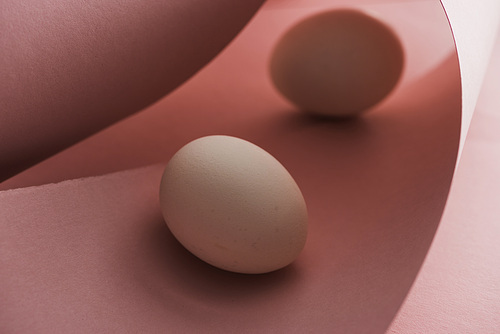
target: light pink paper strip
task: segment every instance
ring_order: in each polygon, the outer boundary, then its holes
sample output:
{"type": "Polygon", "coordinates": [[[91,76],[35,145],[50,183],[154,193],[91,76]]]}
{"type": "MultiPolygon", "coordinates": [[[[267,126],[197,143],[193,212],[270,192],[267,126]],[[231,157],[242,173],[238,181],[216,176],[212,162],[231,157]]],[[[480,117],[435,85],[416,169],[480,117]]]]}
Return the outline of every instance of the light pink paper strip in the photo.
{"type": "Polygon", "coordinates": [[[451,25],[456,44],[460,65],[462,89],[462,119],[459,152],[457,161],[460,161],[460,157],[466,138],[471,119],[474,112],[476,103],[482,84],[483,79],[490,59],[494,42],[500,26],[500,1],[496,0],[482,0],[478,1],[460,0],[441,0],[451,25]]]}
{"type": "Polygon", "coordinates": [[[492,60],[492,64],[488,67],[484,86],[479,97],[459,166],[456,172],[445,212],[434,241],[417,280],[390,329],[389,333],[433,333],[437,334],[458,333],[500,333],[500,231],[500,130],[500,43],[498,38],[492,60]]]}

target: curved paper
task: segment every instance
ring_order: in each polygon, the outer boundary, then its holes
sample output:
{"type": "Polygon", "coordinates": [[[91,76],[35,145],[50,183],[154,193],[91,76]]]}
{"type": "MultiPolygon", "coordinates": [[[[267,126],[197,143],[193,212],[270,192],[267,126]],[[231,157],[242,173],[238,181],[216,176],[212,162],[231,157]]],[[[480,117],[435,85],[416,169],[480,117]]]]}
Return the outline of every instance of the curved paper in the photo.
{"type": "Polygon", "coordinates": [[[0,43],[0,181],[9,177],[117,121],[145,107],[175,88],[215,56],[239,32],[264,0],[229,1],[225,0],[195,1],[177,0],[124,1],[59,1],[37,0],[11,1],[1,1],[0,43]]]}
{"type": "Polygon", "coordinates": [[[500,24],[500,2],[495,0],[485,0],[473,2],[465,0],[441,0],[451,25],[458,55],[460,64],[462,92],[462,116],[461,133],[459,151],[459,158],[461,154],[483,80],[491,55],[493,46],[500,24]]]}
{"type": "MultiPolygon", "coordinates": [[[[3,331],[34,332],[114,331],[151,332],[168,330],[176,332],[295,332],[382,333],[388,328],[417,276],[438,226],[446,201],[460,146],[460,121],[466,104],[473,105],[474,94],[465,94],[468,69],[460,71],[457,59],[446,20],[437,2],[363,4],[392,23],[404,39],[407,50],[424,50],[422,57],[410,57],[405,79],[391,98],[360,120],[346,123],[325,122],[302,116],[276,94],[268,80],[265,66],[269,51],[280,32],[297,18],[321,9],[305,6],[278,10],[276,6],[265,7],[234,43],[206,68],[180,89],[144,112],[122,122],[2,184],[11,187],[42,183],[130,168],[168,159],[184,142],[203,135],[219,133],[239,136],[257,143],[274,155],[289,169],[303,191],[310,210],[310,235],[306,248],[295,264],[285,270],[262,276],[241,276],[217,270],[201,262],[182,249],[170,235],[161,219],[156,198],[162,166],[45,186],[0,192],[0,287],[0,327],[3,331]],[[429,36],[430,26],[444,32],[429,36]],[[422,28],[423,17],[430,18],[422,28]]],[[[468,42],[455,36],[459,50],[468,42]]],[[[451,23],[460,24],[461,20],[449,13],[451,23]]],[[[400,328],[411,328],[411,316],[400,328]]],[[[472,59],[461,56],[461,67],[472,59]]],[[[483,41],[476,47],[486,46],[491,42],[483,41]]],[[[472,85],[479,88],[480,76],[472,85]]]]}
{"type": "Polygon", "coordinates": [[[500,232],[500,208],[498,204],[500,184],[498,173],[500,169],[500,113],[500,99],[498,93],[500,85],[500,34],[497,40],[492,64],[488,68],[484,87],[481,92],[465,145],[460,163],[454,177],[453,184],[441,224],[416,281],[388,332],[393,333],[495,333],[500,327],[500,291],[497,286],[500,281],[500,246],[498,239],[500,232]]]}

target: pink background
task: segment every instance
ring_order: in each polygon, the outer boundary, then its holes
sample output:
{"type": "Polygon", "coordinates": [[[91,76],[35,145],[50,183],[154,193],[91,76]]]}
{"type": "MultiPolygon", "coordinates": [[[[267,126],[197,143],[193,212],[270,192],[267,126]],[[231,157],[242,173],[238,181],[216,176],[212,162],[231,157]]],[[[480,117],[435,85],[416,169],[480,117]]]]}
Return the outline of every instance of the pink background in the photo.
{"type": "Polygon", "coordinates": [[[438,3],[422,1],[417,4],[370,5],[369,9],[388,20],[402,37],[409,58],[404,80],[391,97],[361,119],[345,122],[321,121],[303,115],[278,96],[268,81],[266,66],[270,48],[283,30],[301,16],[320,9],[313,7],[282,7],[277,0],[266,5],[237,39],[216,59],[174,93],[140,113],[122,121],[0,184],[1,189],[20,189],[0,191],[0,332],[200,332],[277,332],[400,333],[497,333],[500,329],[500,254],[496,240],[499,236],[498,173],[500,169],[499,102],[499,42],[484,85],[459,166],[453,176],[459,146],[463,97],[457,59],[446,19],[438,3]],[[250,276],[233,274],[214,269],[190,255],[172,238],[161,218],[158,206],[158,186],[163,164],[185,142],[207,134],[229,134],[248,139],[266,149],[285,165],[302,189],[309,208],[310,234],[305,250],[292,266],[268,275],[250,276]],[[135,170],[123,170],[152,164],[156,165],[135,170]],[[115,172],[104,176],[72,179],[115,172]]]}

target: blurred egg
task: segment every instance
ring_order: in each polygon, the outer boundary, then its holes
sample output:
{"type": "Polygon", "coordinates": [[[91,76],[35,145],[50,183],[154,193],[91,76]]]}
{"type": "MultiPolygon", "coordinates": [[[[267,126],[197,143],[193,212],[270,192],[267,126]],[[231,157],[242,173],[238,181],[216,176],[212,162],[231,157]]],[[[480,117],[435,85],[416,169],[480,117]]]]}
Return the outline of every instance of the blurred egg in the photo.
{"type": "Polygon", "coordinates": [[[194,140],[183,147],[174,155],[165,168],[160,187],[160,202],[163,216],[171,232],[180,243],[192,253],[209,264],[225,270],[242,273],[264,273],[282,268],[294,261],[304,247],[307,234],[307,211],[305,202],[298,186],[286,169],[271,155],[259,147],[245,140],[228,136],[208,136],[194,140]]]}
{"type": "Polygon", "coordinates": [[[357,10],[343,9],[319,13],[301,21],[285,33],[277,43],[271,56],[270,73],[272,81],[281,94],[301,109],[308,112],[330,116],[345,117],[357,115],[373,106],[385,98],[395,87],[401,76],[404,60],[404,54],[402,45],[392,29],[377,19],[357,10]]]}

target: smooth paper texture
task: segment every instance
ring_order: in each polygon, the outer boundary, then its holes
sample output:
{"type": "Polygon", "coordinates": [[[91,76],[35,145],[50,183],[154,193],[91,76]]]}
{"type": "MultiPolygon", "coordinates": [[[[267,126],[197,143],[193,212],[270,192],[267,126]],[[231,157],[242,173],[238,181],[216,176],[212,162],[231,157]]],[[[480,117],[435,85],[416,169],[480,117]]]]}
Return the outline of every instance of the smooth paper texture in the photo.
{"type": "Polygon", "coordinates": [[[500,179],[498,175],[500,168],[500,101],[498,93],[500,85],[500,36],[498,36],[492,59],[492,64],[488,67],[484,86],[481,92],[464,149],[462,159],[455,175],[447,206],[432,246],[414,285],[391,327],[389,333],[497,333],[500,329],[500,247],[497,239],[500,234],[500,212],[499,199],[500,179]]]}
{"type": "Polygon", "coordinates": [[[477,98],[479,94],[485,72],[488,65],[495,38],[498,33],[500,22],[500,2],[495,0],[488,0],[472,2],[465,0],[441,0],[451,25],[453,32],[460,64],[462,91],[462,113],[461,134],[459,150],[459,158],[463,148],[470,123],[475,107],[477,98]]]}
{"type": "Polygon", "coordinates": [[[0,181],[5,179],[75,143],[113,123],[142,109],[174,89],[214,57],[242,28],[258,8],[263,0],[232,1],[228,0],[208,1],[197,0],[109,1],[62,1],[34,0],[16,1],[4,0],[0,5],[0,181]]]}
{"type": "MultiPolygon", "coordinates": [[[[182,87],[146,110],[107,129],[68,150],[1,184],[0,189],[6,189],[54,182],[75,178],[102,174],[167,161],[175,151],[189,141],[201,136],[211,134],[230,134],[243,137],[260,145],[265,144],[264,133],[274,131],[272,123],[301,115],[298,110],[283,99],[273,87],[268,74],[268,61],[274,44],[281,34],[298,20],[328,8],[335,9],[335,5],[325,6],[325,2],[304,8],[288,7],[277,10],[272,1],[269,8],[265,6],[234,42],[211,63],[182,87]]],[[[363,9],[379,17],[393,27],[401,38],[405,50],[406,62],[402,80],[385,105],[391,105],[397,99],[404,100],[411,92],[410,85],[432,72],[453,55],[454,45],[448,22],[439,3],[432,1],[414,3],[378,4],[363,5],[363,9]]],[[[416,144],[431,150],[424,133],[420,133],[416,144]]],[[[438,142],[457,140],[454,136],[449,137],[444,129],[438,142]]],[[[437,95],[441,93],[440,81],[428,87],[437,95]]],[[[424,123],[428,114],[424,113],[419,116],[424,123]]],[[[454,117],[461,117],[458,108],[454,117]]],[[[378,113],[366,113],[367,118],[378,113]]],[[[449,154],[453,155],[455,148],[450,148],[449,154]]],[[[377,108],[384,110],[384,103],[377,108]]],[[[461,131],[458,122],[456,132],[461,131]]],[[[447,123],[453,125],[453,119],[447,123]]],[[[342,122],[337,125],[342,129],[342,122]]]]}
{"type": "MultiPolygon", "coordinates": [[[[151,2],[144,6],[130,2],[125,5],[120,3],[66,3],[62,6],[47,2],[4,2],[2,12],[1,67],[4,72],[0,88],[0,127],[0,179],[5,179],[108,125],[141,109],[179,85],[218,52],[243,25],[259,5],[259,0],[235,7],[225,2],[209,4],[209,12],[199,3],[151,2]],[[219,27],[218,15],[225,14],[227,27],[219,27]],[[196,21],[201,16],[197,25],[192,26],[186,23],[196,21]],[[210,20],[213,25],[206,29],[206,21],[210,20]]],[[[494,36],[498,28],[500,5],[496,0],[483,0],[478,4],[461,1],[442,1],[454,30],[461,67],[463,94],[463,118],[459,150],[460,154],[489,57],[494,36]]],[[[296,8],[305,12],[338,6],[390,6],[395,3],[364,0],[356,2],[318,0],[314,1],[293,0],[284,2],[276,0],[268,3],[270,9],[296,8]]],[[[399,1],[408,8],[415,7],[413,1],[399,1]]],[[[423,49],[441,49],[432,42],[423,49]]],[[[420,54],[419,50],[409,49],[408,55],[420,54]]],[[[437,4],[437,1],[416,1],[417,6],[428,2],[437,4]]],[[[429,35],[443,30],[433,27],[429,35]]],[[[401,14],[397,12],[387,17],[396,18],[401,14]]]]}
{"type": "MultiPolygon", "coordinates": [[[[497,146],[493,120],[475,130],[479,143],[489,137],[491,145],[479,145],[479,155],[462,155],[466,165],[453,177],[464,134],[464,100],[472,101],[482,83],[481,75],[476,73],[469,84],[478,90],[467,98],[463,63],[473,59],[455,54],[452,35],[440,4],[435,1],[384,3],[361,1],[356,4],[389,21],[400,35],[409,57],[404,79],[391,97],[362,118],[345,122],[330,122],[305,116],[281,98],[269,83],[266,66],[270,50],[282,31],[300,17],[325,9],[325,1],[309,5],[296,1],[273,1],[268,3],[222,54],[178,90],[146,110],[115,125],[1,184],[2,189],[28,187],[0,192],[0,329],[4,332],[208,332],[298,332],[358,333],[411,332],[495,332],[499,322],[489,310],[498,309],[494,286],[498,273],[488,270],[498,259],[491,221],[495,222],[494,199],[498,197],[493,183],[485,190],[473,187],[496,176],[495,158],[479,178],[473,158],[491,157],[497,146]],[[174,240],[163,221],[158,206],[159,177],[165,163],[175,151],[191,139],[210,134],[230,134],[249,140],[269,151],[289,170],[303,191],[310,213],[310,234],[305,250],[292,266],[269,275],[249,276],[229,273],[213,268],[192,256],[174,240]],[[464,244],[476,255],[462,259],[469,251],[453,249],[464,244]],[[77,180],[70,179],[117,171],[122,172],[77,180]],[[122,170],[160,162],[156,166],[126,171],[122,170]],[[458,279],[464,268],[478,268],[479,278],[472,269],[458,279]],[[448,193],[453,179],[452,195],[447,205],[448,193]]],[[[483,39],[462,39],[462,48],[491,46],[490,33],[483,39]]],[[[499,105],[492,94],[481,102],[485,111],[499,105]]],[[[484,6],[494,9],[494,2],[483,1],[484,6]]],[[[474,28],[474,22],[458,23],[474,28]]],[[[486,55],[480,64],[486,69],[486,55]]]]}

